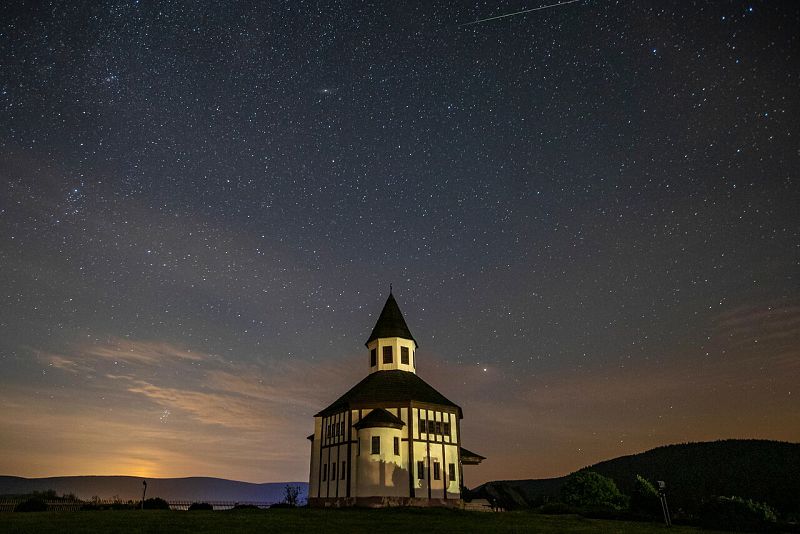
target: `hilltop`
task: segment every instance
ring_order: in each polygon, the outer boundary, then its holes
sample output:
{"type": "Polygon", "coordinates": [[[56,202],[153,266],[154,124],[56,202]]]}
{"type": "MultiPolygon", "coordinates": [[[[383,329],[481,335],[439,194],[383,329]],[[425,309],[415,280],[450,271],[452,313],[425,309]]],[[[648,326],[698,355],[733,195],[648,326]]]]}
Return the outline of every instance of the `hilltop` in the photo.
{"type": "MultiPolygon", "coordinates": [[[[719,440],[721,441],[677,444],[658,447],[648,451],[604,461],[584,468],[578,471],[595,471],[614,480],[621,491],[629,495],[633,491],[636,474],[640,475],[653,482],[662,480],[666,482],[668,500],[673,509],[693,510],[704,498],[712,496],[737,496],[767,503],[783,514],[800,515],[800,444],[763,440],[719,440]]],[[[558,478],[497,481],[484,483],[473,491],[479,496],[488,498],[507,508],[521,508],[537,506],[557,499],[560,491],[568,476],[558,478]]]]}

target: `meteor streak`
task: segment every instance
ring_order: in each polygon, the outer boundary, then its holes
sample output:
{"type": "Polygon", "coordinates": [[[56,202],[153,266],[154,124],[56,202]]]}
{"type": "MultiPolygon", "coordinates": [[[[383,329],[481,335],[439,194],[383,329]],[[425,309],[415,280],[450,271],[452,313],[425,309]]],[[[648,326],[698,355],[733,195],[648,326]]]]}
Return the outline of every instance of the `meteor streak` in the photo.
{"type": "Polygon", "coordinates": [[[524,10],[508,14],[501,15],[493,17],[482,19],[462,24],[458,27],[463,27],[485,22],[514,16],[531,12],[564,5],[571,4],[580,0],[569,0],[562,2],[538,7],[524,10]]]}

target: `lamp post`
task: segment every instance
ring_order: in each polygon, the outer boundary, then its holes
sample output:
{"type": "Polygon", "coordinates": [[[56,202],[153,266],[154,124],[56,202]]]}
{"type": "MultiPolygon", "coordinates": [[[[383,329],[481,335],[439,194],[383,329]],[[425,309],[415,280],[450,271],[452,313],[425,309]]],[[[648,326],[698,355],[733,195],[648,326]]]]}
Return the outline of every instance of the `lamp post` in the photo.
{"type": "Polygon", "coordinates": [[[146,480],[142,480],[143,488],[142,501],[141,505],[141,509],[144,510],[144,506],[145,496],[147,487],[147,483],[146,480]]]}
{"type": "Polygon", "coordinates": [[[666,485],[664,481],[657,481],[658,487],[658,493],[666,526],[670,527],[672,524],[666,498],[665,489],[666,485]]]}

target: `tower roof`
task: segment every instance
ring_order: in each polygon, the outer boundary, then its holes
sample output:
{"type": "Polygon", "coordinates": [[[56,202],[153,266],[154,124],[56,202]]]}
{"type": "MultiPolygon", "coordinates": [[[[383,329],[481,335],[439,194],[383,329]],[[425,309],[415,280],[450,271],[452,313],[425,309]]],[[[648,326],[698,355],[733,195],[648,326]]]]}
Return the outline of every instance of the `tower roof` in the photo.
{"type": "Polygon", "coordinates": [[[374,409],[366,416],[354,425],[356,429],[369,428],[377,428],[381,427],[386,428],[402,429],[405,424],[403,421],[386,410],[381,408],[374,409]]]}
{"type": "Polygon", "coordinates": [[[412,340],[418,346],[408,327],[397,303],[391,292],[390,292],[382,311],[366,343],[367,345],[374,340],[380,338],[398,337],[412,340]]]}
{"type": "Polygon", "coordinates": [[[326,416],[349,409],[389,407],[411,404],[442,406],[455,408],[461,418],[461,408],[413,373],[399,370],[374,371],[326,408],[315,415],[320,416],[326,416]]]}

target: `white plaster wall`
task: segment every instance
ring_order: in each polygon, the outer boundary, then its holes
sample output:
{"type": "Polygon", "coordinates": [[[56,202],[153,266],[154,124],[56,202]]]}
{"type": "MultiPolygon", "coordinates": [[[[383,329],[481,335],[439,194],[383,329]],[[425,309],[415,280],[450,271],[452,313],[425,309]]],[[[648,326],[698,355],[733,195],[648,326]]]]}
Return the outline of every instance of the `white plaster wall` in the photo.
{"type": "Polygon", "coordinates": [[[408,485],[407,454],[403,454],[403,449],[406,444],[402,441],[402,433],[401,429],[385,428],[368,428],[358,431],[358,437],[361,443],[360,454],[357,458],[357,468],[358,474],[356,496],[362,497],[377,496],[408,496],[408,485]],[[381,450],[379,455],[371,454],[371,443],[373,435],[381,438],[381,450]],[[400,455],[394,455],[393,437],[400,439],[400,455]]]}
{"type": "MultiPolygon", "coordinates": [[[[384,496],[408,496],[409,469],[414,476],[415,497],[427,498],[429,483],[433,499],[445,497],[445,482],[447,498],[458,498],[461,472],[457,440],[458,429],[457,414],[416,408],[387,408],[389,412],[397,416],[407,424],[413,422],[413,435],[415,439],[430,438],[430,443],[414,442],[414,463],[409,465],[408,448],[408,425],[401,429],[381,428],[364,429],[359,431],[347,426],[347,412],[323,418],[315,417],[315,439],[312,445],[309,496],[316,497],[318,490],[321,497],[336,497],[343,497],[347,496],[347,476],[351,477],[351,497],[384,496]],[[418,423],[421,412],[426,420],[450,421],[450,436],[439,436],[419,432],[418,423]],[[344,420],[344,434],[324,437],[328,424],[337,424],[344,420]],[[371,455],[371,438],[374,434],[381,437],[381,455],[371,455]],[[417,478],[416,463],[421,459],[425,466],[425,478],[417,478]],[[433,461],[439,461],[441,467],[440,480],[433,480],[433,461]],[[337,461],[337,476],[335,480],[330,479],[330,461],[337,461]],[[393,437],[400,437],[400,456],[394,454],[393,437]],[[454,463],[457,478],[450,480],[448,463],[454,463]],[[348,462],[346,478],[342,476],[341,465],[342,459],[348,462]],[[322,464],[327,467],[326,481],[322,481],[321,472],[322,464]],[[347,443],[351,436],[354,440],[348,457],[347,443]],[[320,462],[320,449],[323,442],[331,446],[322,449],[323,453],[320,462]]],[[[351,422],[354,426],[359,420],[359,411],[354,409],[351,413],[351,422]]],[[[371,410],[363,410],[362,414],[366,416],[371,410]]]]}
{"type": "Polygon", "coordinates": [[[430,441],[420,442],[414,442],[414,481],[417,497],[427,497],[429,485],[432,498],[444,498],[446,489],[446,498],[458,498],[460,494],[459,448],[457,444],[457,433],[456,414],[452,413],[413,408],[412,413],[414,420],[414,439],[425,439],[430,441]],[[443,422],[448,420],[449,414],[450,430],[449,435],[436,435],[418,431],[420,413],[424,419],[443,422]],[[417,475],[416,461],[425,461],[424,479],[420,479],[417,475]],[[437,461],[440,465],[440,480],[434,480],[434,468],[432,463],[437,461]],[[455,464],[455,477],[452,481],[449,476],[449,463],[455,464]]]}
{"type": "Polygon", "coordinates": [[[446,462],[443,468],[443,474],[447,479],[447,498],[459,498],[460,494],[459,465],[460,460],[459,455],[458,445],[445,444],[445,450],[446,462]],[[455,473],[455,478],[451,480],[449,476],[449,469],[448,464],[454,463],[455,473]]]}
{"type": "Polygon", "coordinates": [[[416,346],[414,341],[402,338],[393,337],[391,338],[379,338],[371,342],[368,346],[368,364],[370,359],[369,352],[372,348],[377,348],[377,365],[370,368],[370,373],[383,370],[402,370],[415,373],[416,365],[416,346]],[[391,346],[393,350],[393,360],[391,364],[383,364],[383,347],[391,346]],[[401,347],[407,347],[409,350],[409,364],[401,364],[401,347]]]}
{"type": "Polygon", "coordinates": [[[414,478],[415,496],[419,498],[428,498],[428,472],[427,467],[429,463],[427,456],[427,445],[423,442],[414,442],[414,478]],[[425,466],[424,478],[420,479],[418,476],[416,463],[419,461],[423,461],[425,466]]]}

